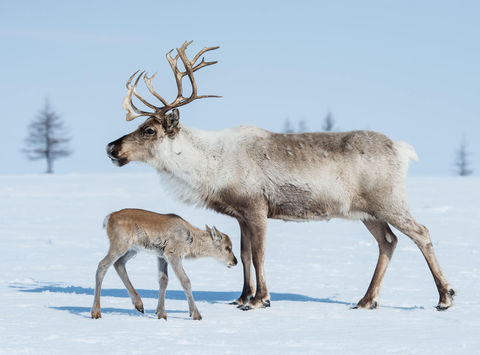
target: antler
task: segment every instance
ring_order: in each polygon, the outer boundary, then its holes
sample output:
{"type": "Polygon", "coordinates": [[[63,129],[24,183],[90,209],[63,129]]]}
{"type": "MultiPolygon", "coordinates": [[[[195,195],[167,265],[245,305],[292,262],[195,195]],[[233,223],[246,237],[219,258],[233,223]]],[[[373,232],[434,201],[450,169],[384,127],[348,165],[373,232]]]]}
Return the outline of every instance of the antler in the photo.
{"type": "Polygon", "coordinates": [[[139,74],[133,85],[131,84],[133,79],[139,71],[136,71],[128,80],[126,86],[128,90],[127,94],[121,106],[127,111],[126,120],[129,121],[141,116],[152,116],[161,118],[171,109],[185,105],[197,99],[212,97],[222,97],[215,95],[197,95],[197,87],[194,76],[194,72],[204,67],[217,63],[217,61],[208,62],[202,57],[201,63],[195,64],[201,56],[208,51],[214,50],[219,48],[219,46],[211,47],[206,47],[196,54],[191,62],[187,57],[185,52],[187,48],[193,41],[185,42],[179,49],[178,47],[176,56],[172,58],[171,53],[173,49],[168,52],[166,56],[174,75],[178,89],[177,96],[174,101],[169,104],[154,90],[152,81],[156,73],[149,77],[144,71],[139,74]],[[155,106],[149,103],[137,93],[136,88],[139,81],[143,75],[145,83],[151,94],[161,101],[162,107],[155,106]],[[182,80],[187,75],[192,86],[192,94],[187,98],[183,97],[182,80]],[[148,112],[140,110],[133,104],[132,99],[133,95],[155,112],[148,112]],[[178,70],[178,58],[182,59],[185,71],[178,70]]]}

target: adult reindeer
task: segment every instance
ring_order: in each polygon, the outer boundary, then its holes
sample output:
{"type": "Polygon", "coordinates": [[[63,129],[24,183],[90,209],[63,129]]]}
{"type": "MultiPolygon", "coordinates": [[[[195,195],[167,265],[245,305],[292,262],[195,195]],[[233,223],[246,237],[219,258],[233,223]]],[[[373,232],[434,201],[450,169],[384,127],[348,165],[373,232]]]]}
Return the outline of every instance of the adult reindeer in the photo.
{"type": "Polygon", "coordinates": [[[242,126],[216,132],[205,132],[180,124],[178,108],[197,99],[217,96],[209,95],[198,96],[194,72],[217,62],[198,61],[203,54],[219,47],[205,47],[190,61],[185,52],[190,42],[184,42],[173,59],[168,51],[166,56],[174,74],[178,90],[176,99],[170,104],[153,89],[152,78],[142,72],[132,84],[136,71],[127,82],[128,93],[123,103],[128,121],[141,116],[149,117],[135,131],[107,145],[107,152],[113,163],[121,167],[131,161],[142,161],[154,167],[182,200],[188,203],[204,206],[237,219],[241,229],[241,257],[244,275],[243,290],[236,303],[244,310],[270,306],[270,300],[264,272],[267,218],[299,221],[306,220],[324,220],[334,218],[360,219],[378,242],[379,257],[371,283],[365,295],[356,305],[361,308],[376,308],[381,283],[397,242],[397,238],[389,227],[393,226],[411,238],[422,252],[433,275],[439,294],[438,311],[452,306],[454,292],[443,273],[436,258],[427,228],[417,222],[409,212],[405,183],[409,160],[417,160],[416,152],[407,143],[394,142],[383,134],[367,131],[332,133],[278,134],[255,127],[242,126]],[[149,90],[164,106],[159,107],[152,105],[140,96],[135,89],[142,75],[149,90]],[[182,80],[187,75],[193,89],[189,97],[183,97],[182,80]],[[154,112],[139,110],[132,102],[133,95],[154,112]],[[178,57],[183,62],[184,72],[178,68],[178,57]],[[252,261],[255,270],[256,286],[251,271],[252,261]]]}

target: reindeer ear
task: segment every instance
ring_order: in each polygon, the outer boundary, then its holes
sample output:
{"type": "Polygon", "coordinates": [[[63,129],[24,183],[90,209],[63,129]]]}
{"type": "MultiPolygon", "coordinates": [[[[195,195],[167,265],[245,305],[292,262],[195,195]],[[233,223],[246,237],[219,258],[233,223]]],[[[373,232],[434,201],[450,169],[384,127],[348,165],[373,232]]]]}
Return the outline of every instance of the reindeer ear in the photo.
{"type": "Polygon", "coordinates": [[[211,233],[211,230],[208,225],[205,225],[205,228],[208,233],[211,233]]]}
{"type": "Polygon", "coordinates": [[[163,126],[165,130],[168,135],[173,135],[177,132],[177,128],[179,121],[180,117],[179,110],[175,108],[171,111],[173,112],[167,115],[166,115],[162,121],[163,126]]]}
{"type": "Polygon", "coordinates": [[[179,110],[176,108],[172,110],[172,119],[176,121],[178,124],[178,122],[180,118],[179,110]]]}
{"type": "Polygon", "coordinates": [[[222,238],[221,233],[217,230],[215,226],[212,226],[214,227],[210,230],[210,234],[213,240],[217,242],[221,240],[222,238]]]}

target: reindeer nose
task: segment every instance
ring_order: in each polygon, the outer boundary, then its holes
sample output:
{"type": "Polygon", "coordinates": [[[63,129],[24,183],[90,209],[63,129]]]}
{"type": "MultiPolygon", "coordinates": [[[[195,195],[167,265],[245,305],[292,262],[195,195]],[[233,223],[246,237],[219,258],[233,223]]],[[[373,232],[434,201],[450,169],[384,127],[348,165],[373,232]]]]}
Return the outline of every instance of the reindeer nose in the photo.
{"type": "Polygon", "coordinates": [[[234,256],[234,266],[238,264],[237,258],[234,256]]]}
{"type": "Polygon", "coordinates": [[[115,149],[115,144],[116,143],[113,142],[109,143],[106,147],[106,151],[108,155],[112,155],[112,154],[115,149]]]}

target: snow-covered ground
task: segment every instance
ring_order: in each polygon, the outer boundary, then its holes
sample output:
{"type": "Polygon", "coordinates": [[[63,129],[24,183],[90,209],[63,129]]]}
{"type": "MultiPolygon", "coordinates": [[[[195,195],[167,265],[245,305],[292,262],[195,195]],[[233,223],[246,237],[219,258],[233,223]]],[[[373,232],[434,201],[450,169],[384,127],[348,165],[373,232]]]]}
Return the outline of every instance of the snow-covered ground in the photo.
{"type": "Polygon", "coordinates": [[[120,354],[145,353],[233,353],[237,354],[262,353],[427,354],[480,354],[480,178],[410,178],[408,184],[412,213],[419,221],[429,227],[439,261],[458,295],[455,306],[445,312],[435,311],[438,296],[431,274],[420,252],[408,238],[398,233],[399,244],[385,278],[380,298],[380,308],[375,310],[353,310],[349,308],[363,296],[367,288],[377,260],[377,244],[361,223],[337,220],[307,223],[269,222],[266,273],[273,306],[267,309],[244,312],[227,303],[239,295],[242,284],[242,266],[229,269],[212,260],[206,259],[184,262],[203,321],[192,321],[188,316],[188,307],[181,287],[172,272],[166,298],[168,321],[155,319],[158,288],[155,256],[141,253],[127,265],[131,279],[143,299],[146,313],[141,314],[134,310],[127,293],[113,268],[109,270],[103,284],[102,319],[92,320],[89,313],[93,298],[94,276],[98,262],[105,254],[109,245],[101,223],[107,213],[127,206],[179,214],[196,226],[214,225],[232,237],[235,255],[240,258],[239,228],[235,220],[210,211],[184,205],[170,196],[153,174],[53,175],[0,176],[0,212],[2,257],[0,261],[0,353],[116,353],[120,354]]]}

